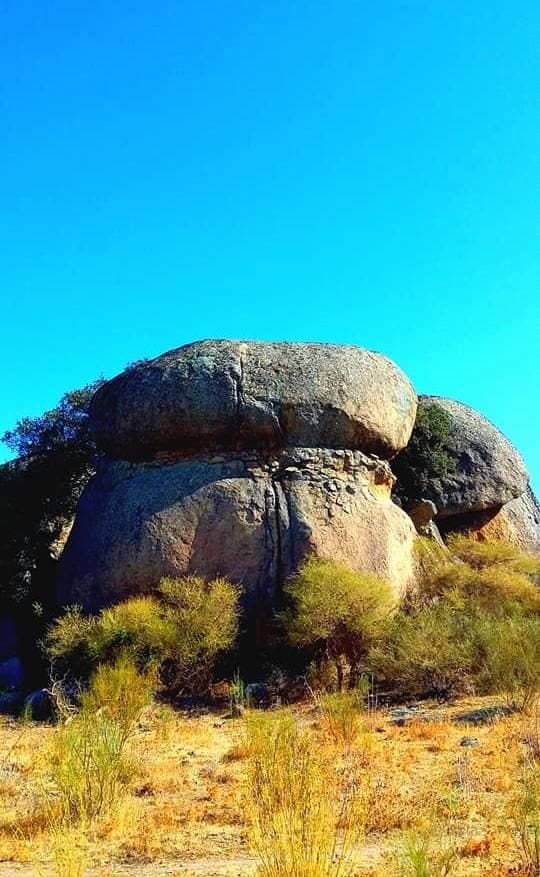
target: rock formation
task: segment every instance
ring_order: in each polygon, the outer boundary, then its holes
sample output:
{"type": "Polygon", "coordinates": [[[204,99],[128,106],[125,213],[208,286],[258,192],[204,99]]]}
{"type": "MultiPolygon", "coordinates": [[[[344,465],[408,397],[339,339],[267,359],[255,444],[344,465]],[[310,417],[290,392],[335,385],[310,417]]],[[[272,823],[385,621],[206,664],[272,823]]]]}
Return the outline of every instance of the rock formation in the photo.
{"type": "MultiPolygon", "coordinates": [[[[274,603],[284,580],[308,553],[326,556],[389,579],[399,596],[415,581],[414,530],[439,539],[439,531],[472,530],[480,538],[504,538],[533,551],[540,549],[540,513],[520,454],[488,420],[464,404],[433,396],[421,396],[419,412],[436,404],[447,428],[442,458],[451,464],[423,482],[426,491],[403,503],[410,516],[390,497],[395,481],[389,461],[410,442],[418,401],[408,378],[386,357],[353,346],[225,341],[202,341],[173,350],[155,359],[134,365],[96,391],[90,410],[91,427],[102,455],[96,476],[82,495],[75,523],[60,561],[59,594],[62,604],[79,603],[89,611],[152,588],[165,575],[199,574],[207,578],[223,575],[242,585],[246,605],[274,603]]],[[[417,440],[400,457],[415,470],[410,448],[428,460],[417,440]]]]}
{"type": "MultiPolygon", "coordinates": [[[[444,535],[453,532],[468,532],[476,534],[477,538],[508,541],[526,550],[540,551],[540,507],[528,483],[528,474],[522,457],[504,435],[488,420],[469,406],[440,396],[419,396],[418,414],[430,407],[437,406],[448,415],[449,428],[444,448],[451,463],[444,474],[430,477],[422,486],[422,500],[409,503],[406,497],[404,504],[414,520],[416,509],[432,503],[435,512],[434,520],[444,535]]],[[[411,466],[415,466],[415,459],[410,459],[411,466]]],[[[429,443],[427,432],[423,441],[429,443]]]]}
{"type": "Polygon", "coordinates": [[[272,602],[283,581],[309,551],[385,576],[401,594],[413,580],[415,529],[409,517],[390,500],[394,477],[386,460],[407,443],[416,417],[416,395],[406,376],[387,358],[360,348],[339,345],[206,341],[185,346],[127,370],[98,390],[91,406],[91,426],[104,456],[96,476],[81,498],[76,520],[60,563],[59,592],[62,603],[79,603],[91,610],[153,587],[161,576],[195,573],[208,577],[223,574],[242,585],[247,602],[272,602]]]}
{"type": "Polygon", "coordinates": [[[440,522],[440,529],[446,534],[453,532],[468,532],[476,535],[479,540],[500,541],[508,542],[526,551],[540,553],[540,506],[530,486],[526,491],[519,497],[503,505],[479,512],[471,512],[447,518],[440,522]]]}

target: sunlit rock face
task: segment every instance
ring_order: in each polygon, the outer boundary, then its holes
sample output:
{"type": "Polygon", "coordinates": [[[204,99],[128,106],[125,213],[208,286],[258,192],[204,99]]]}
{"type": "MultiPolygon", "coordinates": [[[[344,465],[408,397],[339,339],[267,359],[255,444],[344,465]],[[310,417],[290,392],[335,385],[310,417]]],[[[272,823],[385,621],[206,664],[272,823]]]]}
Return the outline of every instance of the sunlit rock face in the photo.
{"type": "Polygon", "coordinates": [[[107,383],[95,394],[91,410],[91,422],[99,447],[112,457],[137,460],[154,458],[161,452],[177,452],[188,456],[216,450],[293,447],[319,447],[358,450],[388,459],[407,444],[415,421],[417,398],[411,383],[395,364],[380,354],[349,345],[223,341],[203,341],[181,347],[129,369],[107,383]]]}

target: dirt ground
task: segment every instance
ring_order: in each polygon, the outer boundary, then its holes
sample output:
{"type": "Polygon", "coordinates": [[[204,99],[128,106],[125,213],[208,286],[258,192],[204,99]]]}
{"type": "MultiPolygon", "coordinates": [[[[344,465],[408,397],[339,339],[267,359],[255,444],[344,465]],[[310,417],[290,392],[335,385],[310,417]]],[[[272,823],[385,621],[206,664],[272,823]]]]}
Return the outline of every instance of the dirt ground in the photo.
{"type": "MultiPolygon", "coordinates": [[[[456,854],[450,874],[458,876],[482,874],[496,877],[519,872],[520,854],[514,814],[524,768],[529,764],[537,726],[532,718],[513,714],[477,725],[458,720],[463,713],[493,704],[492,700],[474,699],[447,706],[423,704],[418,715],[408,713],[400,726],[400,715],[380,710],[365,717],[353,751],[365,787],[366,805],[362,840],[358,847],[358,876],[387,877],[406,874],[397,853],[409,835],[432,837],[434,847],[453,845],[456,854]]],[[[230,720],[217,713],[191,715],[153,707],[147,711],[131,744],[132,773],[127,791],[114,807],[87,832],[85,843],[86,877],[157,877],[161,875],[199,875],[221,877],[256,874],[258,864],[250,842],[250,793],[245,718],[230,720]]],[[[51,840],[40,806],[45,753],[56,730],[51,726],[1,718],[0,723],[0,877],[24,877],[59,874],[52,864],[51,840]]],[[[337,745],[315,704],[306,704],[293,709],[313,738],[313,745],[330,751],[337,745]]]]}

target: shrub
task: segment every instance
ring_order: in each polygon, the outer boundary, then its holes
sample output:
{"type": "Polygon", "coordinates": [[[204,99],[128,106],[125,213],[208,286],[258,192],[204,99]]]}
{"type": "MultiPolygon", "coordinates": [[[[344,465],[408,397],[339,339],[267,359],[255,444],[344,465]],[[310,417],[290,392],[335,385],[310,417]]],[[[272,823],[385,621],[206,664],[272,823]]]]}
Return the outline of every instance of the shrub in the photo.
{"type": "Polygon", "coordinates": [[[282,617],[291,642],[295,645],[315,647],[320,659],[329,659],[335,663],[339,688],[343,688],[344,674],[343,662],[349,670],[351,685],[356,682],[361,666],[361,662],[373,642],[381,632],[384,621],[394,608],[394,598],[389,584],[375,575],[355,571],[330,560],[310,557],[301,566],[296,575],[291,578],[285,590],[293,605],[282,617]]]}
{"type": "Polygon", "coordinates": [[[49,761],[49,772],[50,792],[59,805],[62,822],[68,824],[77,821],[86,825],[94,818],[111,807],[130,774],[130,767],[123,755],[122,737],[119,726],[103,714],[92,714],[82,713],[70,723],[60,727],[57,731],[49,761]]]}
{"type": "Polygon", "coordinates": [[[402,695],[449,697],[466,689],[470,684],[478,653],[476,618],[461,610],[451,601],[444,599],[409,613],[402,611],[396,614],[387,628],[386,635],[371,650],[369,658],[372,669],[377,676],[396,688],[402,695]]]}
{"type": "Polygon", "coordinates": [[[102,713],[118,725],[122,743],[126,742],[133,732],[144,708],[150,703],[155,685],[155,677],[151,671],[141,675],[129,660],[122,658],[113,666],[102,664],[92,678],[90,686],[81,696],[81,713],[91,715],[102,713]]]}
{"type": "Polygon", "coordinates": [[[341,744],[348,752],[355,742],[362,727],[364,708],[364,698],[368,687],[363,685],[357,689],[338,692],[325,692],[317,697],[317,703],[325,725],[335,742],[341,744]]]}
{"type": "Polygon", "coordinates": [[[511,707],[527,712],[536,705],[540,692],[540,617],[507,617],[502,619],[491,620],[480,627],[481,644],[484,653],[486,686],[488,690],[504,694],[511,707]]]}
{"type": "Polygon", "coordinates": [[[139,676],[132,664],[122,661],[114,667],[100,668],[83,697],[80,711],[57,729],[49,756],[46,780],[48,796],[59,805],[58,824],[68,826],[77,823],[87,825],[96,817],[112,806],[129,780],[131,767],[125,753],[126,745],[133,733],[143,708],[149,702],[151,685],[149,678],[139,676]]]}
{"type": "Polygon", "coordinates": [[[502,566],[529,575],[538,575],[540,571],[540,557],[526,552],[518,547],[500,540],[478,540],[472,536],[461,534],[451,534],[446,541],[450,551],[454,556],[476,569],[490,568],[494,566],[502,566]]]}
{"type": "Polygon", "coordinates": [[[95,638],[97,619],[93,617],[85,617],[78,606],[68,607],[63,615],[56,620],[47,633],[44,643],[47,655],[54,669],[58,666],[62,673],[68,668],[75,679],[89,678],[97,660],[95,638]]]}
{"type": "Polygon", "coordinates": [[[512,703],[522,709],[528,709],[537,695],[540,670],[538,639],[540,592],[532,580],[537,559],[504,543],[479,543],[469,537],[458,536],[450,540],[454,559],[449,561],[448,556],[432,554],[417,591],[387,627],[385,635],[370,654],[373,670],[393,685],[403,694],[449,696],[474,689],[505,694],[512,703]]]}
{"type": "Polygon", "coordinates": [[[161,603],[155,596],[137,596],[102,610],[92,629],[93,652],[97,663],[111,663],[126,655],[142,670],[162,661],[166,644],[172,641],[173,637],[169,620],[165,617],[161,603]]]}
{"type": "Polygon", "coordinates": [[[432,602],[437,598],[453,596],[455,602],[469,602],[470,606],[492,615],[501,615],[528,612],[538,612],[540,608],[540,591],[526,574],[507,566],[485,566],[477,570],[465,563],[447,562],[436,570],[420,584],[418,597],[420,602],[432,602]]]}
{"type": "Polygon", "coordinates": [[[172,659],[172,673],[171,680],[174,687],[194,690],[204,688],[208,683],[211,671],[218,655],[230,649],[237,637],[239,618],[239,590],[222,577],[208,582],[196,575],[180,579],[165,578],[160,582],[159,591],[164,607],[164,620],[168,622],[168,630],[172,638],[167,642],[168,657],[172,659]]]}
{"type": "Polygon", "coordinates": [[[540,772],[537,768],[533,767],[525,769],[522,779],[519,794],[515,803],[513,821],[520,857],[526,873],[534,877],[540,874],[540,772]]]}
{"type": "Polygon", "coordinates": [[[448,877],[459,856],[457,847],[451,843],[448,837],[438,844],[434,843],[433,833],[427,829],[423,831],[408,831],[402,839],[397,855],[398,863],[401,869],[399,873],[405,877],[448,877]]]}
{"type": "Polygon", "coordinates": [[[306,733],[300,730],[292,717],[288,715],[280,720],[257,722],[250,749],[250,805],[253,817],[252,828],[253,843],[260,862],[259,874],[263,877],[282,877],[289,874],[298,877],[347,877],[357,872],[350,859],[357,833],[353,784],[342,775],[340,784],[333,788],[326,770],[314,753],[313,742],[306,733]]]}
{"type": "Polygon", "coordinates": [[[136,597],[103,610],[99,616],[84,617],[78,608],[71,608],[53,624],[47,636],[45,646],[50,660],[76,678],[85,679],[102,664],[113,664],[125,656],[142,672],[159,666],[162,679],[173,692],[202,690],[208,683],[213,666],[219,654],[232,647],[237,634],[239,617],[239,590],[223,578],[208,582],[201,578],[192,576],[181,579],[162,579],[155,595],[136,597]]]}
{"type": "MultiPolygon", "coordinates": [[[[54,877],[85,877],[88,854],[88,844],[83,831],[77,827],[67,827],[59,822],[48,825],[50,856],[54,877]]],[[[51,872],[49,868],[42,868],[41,863],[32,862],[37,877],[51,877],[51,872]]]]}

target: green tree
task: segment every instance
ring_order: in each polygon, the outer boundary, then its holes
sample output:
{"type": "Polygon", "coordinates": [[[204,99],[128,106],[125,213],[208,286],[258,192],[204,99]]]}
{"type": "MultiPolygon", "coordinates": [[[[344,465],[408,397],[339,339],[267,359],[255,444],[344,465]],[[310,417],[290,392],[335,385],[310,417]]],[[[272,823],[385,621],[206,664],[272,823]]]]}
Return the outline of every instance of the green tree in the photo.
{"type": "Polygon", "coordinates": [[[95,448],[89,431],[88,416],[89,403],[101,381],[97,381],[81,389],[65,393],[56,407],[35,418],[24,418],[2,436],[2,441],[17,455],[16,459],[0,467],[0,595],[6,603],[18,605],[29,601],[48,602],[47,592],[54,566],[51,547],[73,515],[80,494],[93,471],[95,448]]]}
{"type": "Polygon", "coordinates": [[[456,459],[452,452],[450,444],[451,417],[438,403],[430,403],[419,406],[413,433],[407,447],[396,456],[392,462],[392,468],[398,479],[395,492],[407,508],[419,500],[430,495],[430,484],[435,480],[444,478],[456,469],[456,459]]]}

